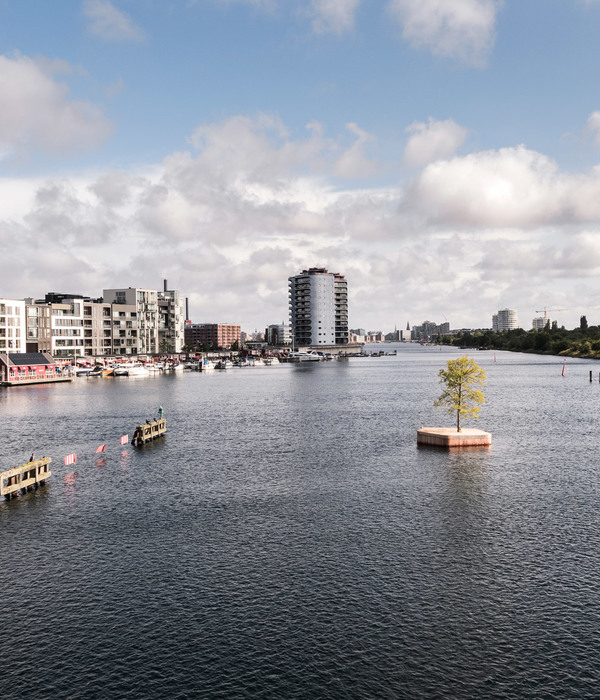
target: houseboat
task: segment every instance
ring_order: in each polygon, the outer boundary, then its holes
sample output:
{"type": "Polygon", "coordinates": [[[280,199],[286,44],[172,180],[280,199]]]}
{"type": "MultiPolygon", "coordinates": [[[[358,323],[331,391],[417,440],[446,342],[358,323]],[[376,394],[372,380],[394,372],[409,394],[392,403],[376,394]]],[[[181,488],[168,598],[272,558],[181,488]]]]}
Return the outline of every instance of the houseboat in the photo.
{"type": "Polygon", "coordinates": [[[73,380],[72,375],[61,372],[61,368],[57,365],[52,356],[44,352],[39,353],[0,353],[0,386],[19,386],[23,385],[69,381],[73,380]]]}

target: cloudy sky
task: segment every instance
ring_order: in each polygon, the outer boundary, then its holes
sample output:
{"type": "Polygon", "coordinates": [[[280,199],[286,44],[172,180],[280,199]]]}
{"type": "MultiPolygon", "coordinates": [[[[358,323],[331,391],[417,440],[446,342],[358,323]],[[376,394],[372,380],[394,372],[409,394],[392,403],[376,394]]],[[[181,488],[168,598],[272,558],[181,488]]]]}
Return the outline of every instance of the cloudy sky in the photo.
{"type": "Polygon", "coordinates": [[[384,331],[429,319],[456,327],[488,327],[497,308],[515,307],[525,329],[541,309],[570,329],[586,314],[590,323],[600,324],[600,0],[59,0],[0,0],[0,297],[19,298],[57,291],[99,296],[106,287],[140,286],[161,289],[163,278],[189,298],[193,322],[236,322],[248,331],[288,319],[287,278],[312,265],[345,274],[349,284],[351,326],[384,331]]]}

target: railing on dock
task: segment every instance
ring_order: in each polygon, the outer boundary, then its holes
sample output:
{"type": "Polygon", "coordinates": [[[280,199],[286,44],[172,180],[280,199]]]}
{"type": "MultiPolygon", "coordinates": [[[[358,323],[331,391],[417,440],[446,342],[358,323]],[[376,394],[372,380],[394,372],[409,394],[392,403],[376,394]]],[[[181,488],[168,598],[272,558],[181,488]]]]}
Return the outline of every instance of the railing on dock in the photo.
{"type": "Polygon", "coordinates": [[[130,444],[138,446],[162,436],[166,433],[166,418],[161,418],[157,420],[146,421],[146,424],[137,425],[130,444]]]}
{"type": "Polygon", "coordinates": [[[51,473],[48,466],[52,460],[48,457],[42,458],[0,473],[0,496],[4,496],[7,498],[17,495],[19,491],[25,492],[40,485],[44,485],[46,479],[50,477],[51,473]]]}

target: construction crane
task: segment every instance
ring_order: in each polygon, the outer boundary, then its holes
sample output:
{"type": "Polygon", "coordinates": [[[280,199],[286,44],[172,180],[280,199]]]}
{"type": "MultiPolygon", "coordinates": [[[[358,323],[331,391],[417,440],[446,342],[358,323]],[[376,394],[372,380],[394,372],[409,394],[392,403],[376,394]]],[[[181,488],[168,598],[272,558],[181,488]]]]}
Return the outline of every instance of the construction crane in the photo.
{"type": "Polygon", "coordinates": [[[554,312],[565,311],[569,309],[561,308],[548,309],[545,306],[543,310],[536,310],[535,313],[544,313],[544,320],[546,323],[547,319],[547,313],[550,312],[554,312]]]}

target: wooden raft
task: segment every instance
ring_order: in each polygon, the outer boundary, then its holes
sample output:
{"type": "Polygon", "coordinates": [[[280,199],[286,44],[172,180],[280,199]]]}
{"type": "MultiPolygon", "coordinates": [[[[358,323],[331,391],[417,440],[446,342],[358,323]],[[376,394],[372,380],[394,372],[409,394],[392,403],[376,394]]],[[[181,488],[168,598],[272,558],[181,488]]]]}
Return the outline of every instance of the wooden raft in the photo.
{"type": "Polygon", "coordinates": [[[139,446],[144,444],[149,441],[154,440],[165,435],[166,433],[166,418],[161,418],[157,420],[147,421],[145,422],[147,423],[136,426],[131,443],[132,445],[139,446]]]}
{"type": "Polygon", "coordinates": [[[8,499],[18,495],[19,491],[24,493],[28,490],[45,484],[45,480],[51,476],[51,473],[48,466],[52,460],[48,457],[42,458],[0,473],[0,496],[4,496],[8,499]]]}

